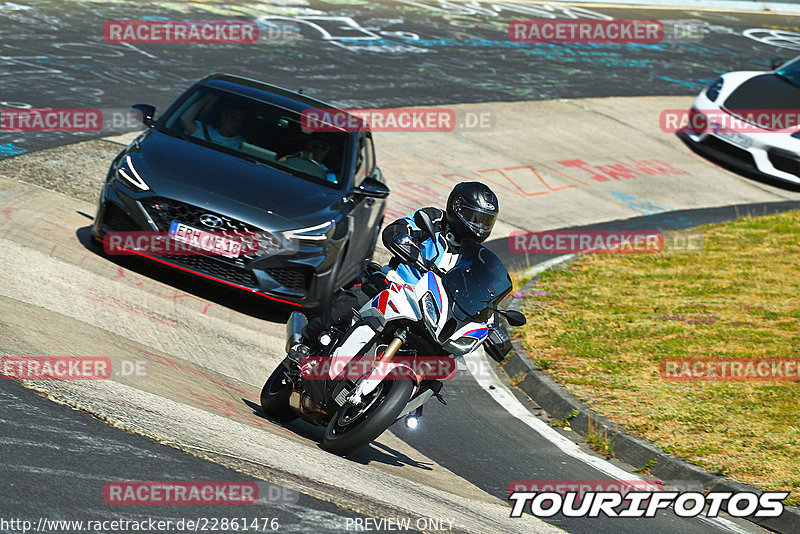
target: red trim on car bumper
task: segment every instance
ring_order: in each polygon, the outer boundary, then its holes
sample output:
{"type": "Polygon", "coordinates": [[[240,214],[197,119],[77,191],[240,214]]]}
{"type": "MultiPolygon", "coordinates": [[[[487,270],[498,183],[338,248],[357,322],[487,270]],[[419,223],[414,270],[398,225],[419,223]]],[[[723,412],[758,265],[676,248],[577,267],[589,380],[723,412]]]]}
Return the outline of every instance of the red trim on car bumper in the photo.
{"type": "Polygon", "coordinates": [[[301,304],[271,296],[262,292],[221,279],[177,265],[168,262],[158,258],[143,253],[139,251],[129,249],[116,245],[114,247],[138,255],[165,265],[174,268],[217,282],[224,284],[253,293],[257,294],[271,300],[299,307],[303,307],[301,304]]]}

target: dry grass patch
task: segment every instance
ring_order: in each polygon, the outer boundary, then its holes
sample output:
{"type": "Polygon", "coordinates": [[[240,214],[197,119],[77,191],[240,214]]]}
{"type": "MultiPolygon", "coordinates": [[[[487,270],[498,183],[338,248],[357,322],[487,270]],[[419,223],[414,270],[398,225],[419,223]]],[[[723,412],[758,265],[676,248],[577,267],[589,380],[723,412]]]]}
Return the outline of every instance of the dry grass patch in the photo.
{"type": "Polygon", "coordinates": [[[695,464],[761,488],[793,491],[788,503],[800,504],[800,382],[678,382],[661,379],[658,364],[665,358],[800,357],[800,211],[773,216],[750,218],[691,230],[704,234],[704,251],[693,254],[624,255],[584,255],[567,267],[546,272],[521,310],[529,317],[529,324],[515,331],[535,361],[548,361],[547,371],[598,412],[626,426],[628,430],[695,464]]]}

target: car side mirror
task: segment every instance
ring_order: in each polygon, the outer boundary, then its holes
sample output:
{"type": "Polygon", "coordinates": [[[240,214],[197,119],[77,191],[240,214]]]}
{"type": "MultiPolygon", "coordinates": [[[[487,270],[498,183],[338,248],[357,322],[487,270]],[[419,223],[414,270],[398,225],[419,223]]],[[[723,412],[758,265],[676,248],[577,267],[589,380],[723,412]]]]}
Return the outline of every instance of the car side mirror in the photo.
{"type": "Polygon", "coordinates": [[[151,127],[156,123],[153,119],[156,110],[155,106],[147,104],[136,104],[132,106],[131,105],[131,109],[140,113],[141,116],[140,121],[146,126],[151,127]]]}
{"type": "Polygon", "coordinates": [[[388,197],[390,190],[385,184],[372,178],[365,178],[360,185],[353,189],[353,194],[370,198],[377,198],[382,199],[388,197]]]}
{"type": "Polygon", "coordinates": [[[527,321],[525,316],[520,312],[512,310],[498,310],[498,313],[504,317],[508,321],[509,325],[516,327],[525,325],[527,321]]]}
{"type": "Polygon", "coordinates": [[[435,234],[432,222],[428,214],[421,210],[417,210],[414,215],[414,221],[418,228],[422,230],[426,233],[429,238],[434,238],[435,234]]]}
{"type": "Polygon", "coordinates": [[[771,70],[775,70],[776,69],[785,63],[786,63],[787,59],[786,58],[776,57],[777,58],[772,58],[770,62],[770,66],[771,70]]]}

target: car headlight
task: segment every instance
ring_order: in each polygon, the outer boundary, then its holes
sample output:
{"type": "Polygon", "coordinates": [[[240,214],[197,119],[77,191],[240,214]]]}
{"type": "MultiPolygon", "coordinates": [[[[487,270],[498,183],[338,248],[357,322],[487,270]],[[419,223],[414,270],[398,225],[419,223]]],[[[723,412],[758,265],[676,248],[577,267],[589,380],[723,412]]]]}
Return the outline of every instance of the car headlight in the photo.
{"type": "Polygon", "coordinates": [[[796,139],[800,139],[800,131],[793,133],[790,135],[791,137],[796,139]]]}
{"type": "Polygon", "coordinates": [[[447,348],[453,353],[458,355],[467,353],[474,349],[475,345],[481,340],[471,337],[464,336],[454,341],[447,342],[447,348]]]}
{"type": "Polygon", "coordinates": [[[724,81],[722,77],[715,80],[706,90],[706,95],[712,102],[717,99],[721,90],[723,86],[724,81]]]}
{"type": "Polygon", "coordinates": [[[118,176],[126,181],[131,185],[143,191],[151,190],[145,181],[144,181],[136,170],[132,163],[130,155],[127,155],[125,161],[126,165],[121,165],[117,170],[117,176],[118,176]]]}
{"type": "Polygon", "coordinates": [[[335,226],[333,220],[331,220],[321,224],[309,227],[286,231],[282,232],[282,235],[287,239],[291,241],[323,241],[329,238],[329,235],[335,226]]]}
{"type": "Polygon", "coordinates": [[[430,325],[434,326],[438,324],[439,319],[440,315],[435,302],[430,292],[426,292],[422,299],[422,308],[426,318],[430,325]]]}

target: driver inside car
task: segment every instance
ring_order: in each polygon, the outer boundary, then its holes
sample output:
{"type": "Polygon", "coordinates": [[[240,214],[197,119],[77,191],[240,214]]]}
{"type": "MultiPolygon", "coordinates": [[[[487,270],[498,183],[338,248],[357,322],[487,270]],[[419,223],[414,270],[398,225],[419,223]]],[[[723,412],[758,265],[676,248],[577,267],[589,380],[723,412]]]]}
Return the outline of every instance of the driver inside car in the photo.
{"type": "Polygon", "coordinates": [[[298,157],[315,162],[324,171],[326,180],[333,183],[337,183],[338,179],[335,173],[326,166],[325,161],[331,149],[331,145],[328,140],[320,136],[312,136],[306,143],[305,150],[288,155],[280,156],[276,161],[283,162],[292,157],[298,157]]]}
{"type": "MultiPolygon", "coordinates": [[[[489,237],[499,212],[498,199],[489,187],[479,182],[463,182],[456,185],[450,193],[445,211],[434,207],[420,208],[431,220],[435,234],[433,240],[413,222],[416,211],[388,225],[382,232],[382,242],[394,256],[388,265],[410,284],[416,284],[423,276],[416,268],[398,258],[421,259],[435,264],[443,271],[449,270],[457,262],[460,245],[463,239],[472,239],[481,244],[489,237]]],[[[348,289],[340,289],[319,317],[312,319],[305,328],[302,342],[293,346],[287,355],[290,360],[299,365],[301,360],[320,348],[319,336],[333,325],[341,330],[347,329],[353,315],[352,309],[358,310],[370,299],[389,286],[380,265],[372,262],[360,276],[360,284],[348,289]]]]}
{"type": "Polygon", "coordinates": [[[233,102],[226,102],[220,114],[219,129],[196,118],[201,110],[210,102],[220,99],[216,96],[209,93],[190,106],[181,116],[181,121],[186,132],[192,135],[230,148],[239,149],[245,140],[239,133],[245,121],[247,111],[233,102]]]}

